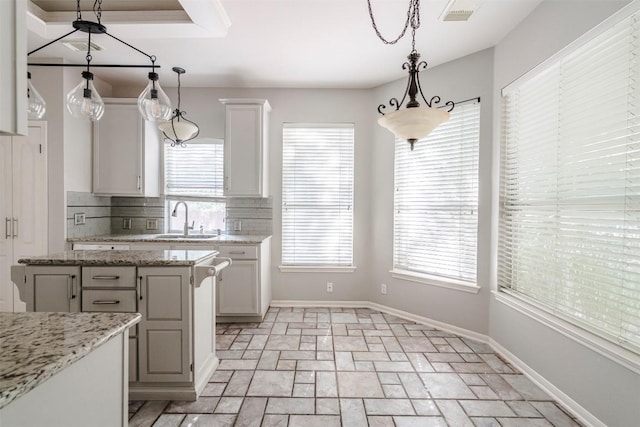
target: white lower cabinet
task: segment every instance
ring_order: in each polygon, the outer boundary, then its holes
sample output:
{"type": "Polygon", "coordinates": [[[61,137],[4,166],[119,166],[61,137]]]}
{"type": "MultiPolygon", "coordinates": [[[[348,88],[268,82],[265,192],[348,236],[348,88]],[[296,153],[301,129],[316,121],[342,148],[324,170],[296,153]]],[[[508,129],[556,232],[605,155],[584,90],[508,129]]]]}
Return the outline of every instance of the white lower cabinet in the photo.
{"type": "Polygon", "coordinates": [[[190,317],[191,297],[189,282],[190,278],[189,268],[163,267],[139,267],[138,272],[140,282],[139,311],[143,317],[139,327],[139,381],[144,382],[191,381],[190,317]]]}
{"type": "Polygon", "coordinates": [[[76,266],[28,266],[26,269],[26,288],[27,292],[26,299],[27,311],[52,312],[79,312],[81,308],[80,267],[76,266]]]}
{"type": "Polygon", "coordinates": [[[218,293],[219,315],[259,315],[259,306],[258,302],[259,294],[258,260],[233,260],[233,264],[219,275],[218,282],[219,289],[218,293]]]}
{"type": "Polygon", "coordinates": [[[217,303],[218,319],[225,322],[263,320],[271,302],[270,247],[270,237],[258,244],[225,244],[219,246],[219,257],[232,258],[232,265],[225,269],[218,278],[217,295],[217,303]]]}

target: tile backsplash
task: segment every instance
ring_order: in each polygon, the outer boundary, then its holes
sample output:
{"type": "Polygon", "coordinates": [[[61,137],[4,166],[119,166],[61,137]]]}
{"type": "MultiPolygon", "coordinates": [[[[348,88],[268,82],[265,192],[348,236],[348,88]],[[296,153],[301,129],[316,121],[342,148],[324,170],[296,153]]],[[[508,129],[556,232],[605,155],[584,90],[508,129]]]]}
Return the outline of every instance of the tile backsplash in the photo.
{"type": "MultiPolygon", "coordinates": [[[[109,234],[156,234],[165,232],[165,201],[163,197],[154,198],[132,197],[100,197],[84,192],[71,192],[67,192],[67,236],[73,238],[109,234]],[[74,224],[75,214],[85,214],[85,224],[74,224]]],[[[226,198],[225,231],[228,234],[272,234],[272,198],[226,198]]]]}
{"type": "Polygon", "coordinates": [[[154,234],[163,233],[165,229],[164,224],[164,214],[165,202],[164,198],[122,197],[117,197],[113,196],[111,204],[111,234],[154,234]]]}
{"type": "Polygon", "coordinates": [[[84,237],[111,233],[111,197],[100,197],[94,196],[89,193],[79,192],[67,192],[67,213],[66,217],[67,223],[67,236],[70,238],[84,237]],[[75,225],[76,219],[76,215],[80,216],[84,216],[84,224],[75,225]]]}
{"type": "Polygon", "coordinates": [[[227,234],[272,234],[272,198],[233,198],[227,199],[225,224],[227,234]],[[240,231],[235,229],[240,227],[240,231]]]}

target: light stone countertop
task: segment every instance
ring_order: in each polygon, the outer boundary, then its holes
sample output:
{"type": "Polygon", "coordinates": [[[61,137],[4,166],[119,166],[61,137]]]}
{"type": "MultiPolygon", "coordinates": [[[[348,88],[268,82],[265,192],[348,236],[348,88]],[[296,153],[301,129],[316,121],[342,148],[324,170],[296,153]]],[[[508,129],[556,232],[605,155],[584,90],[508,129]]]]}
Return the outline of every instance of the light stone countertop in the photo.
{"type": "Polygon", "coordinates": [[[54,254],[42,256],[23,258],[18,259],[18,263],[32,265],[90,265],[113,266],[124,265],[147,266],[193,266],[217,255],[219,251],[209,250],[72,250],[54,254]]]}
{"type": "Polygon", "coordinates": [[[0,313],[0,409],[31,390],[51,377],[85,356],[95,349],[140,321],[141,317],[140,313],[64,313],[30,312],[28,313],[0,313]]]}
{"type": "Polygon", "coordinates": [[[73,243],[112,242],[112,243],[121,242],[129,242],[133,243],[137,242],[152,243],[169,243],[173,242],[178,243],[218,243],[241,244],[259,244],[270,237],[270,235],[240,235],[222,234],[217,236],[213,236],[209,238],[199,238],[196,233],[193,237],[159,237],[163,234],[140,234],[136,235],[116,234],[104,235],[70,238],[66,241],[73,243]]]}

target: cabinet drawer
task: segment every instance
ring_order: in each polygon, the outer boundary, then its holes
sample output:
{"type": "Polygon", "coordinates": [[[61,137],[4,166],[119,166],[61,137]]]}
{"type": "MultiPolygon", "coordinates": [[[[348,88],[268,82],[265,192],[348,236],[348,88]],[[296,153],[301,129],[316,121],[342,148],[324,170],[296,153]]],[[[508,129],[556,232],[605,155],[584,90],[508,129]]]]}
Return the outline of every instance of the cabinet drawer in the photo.
{"type": "Polygon", "coordinates": [[[82,312],[136,312],[136,290],[83,290],[82,295],[82,312]]]}
{"type": "Polygon", "coordinates": [[[136,269],[133,265],[129,267],[83,267],[82,272],[82,288],[136,288],[136,269]]]}
{"type": "Polygon", "coordinates": [[[233,259],[257,259],[258,250],[257,246],[251,245],[221,245],[219,248],[219,256],[223,257],[227,257],[233,259]]]}

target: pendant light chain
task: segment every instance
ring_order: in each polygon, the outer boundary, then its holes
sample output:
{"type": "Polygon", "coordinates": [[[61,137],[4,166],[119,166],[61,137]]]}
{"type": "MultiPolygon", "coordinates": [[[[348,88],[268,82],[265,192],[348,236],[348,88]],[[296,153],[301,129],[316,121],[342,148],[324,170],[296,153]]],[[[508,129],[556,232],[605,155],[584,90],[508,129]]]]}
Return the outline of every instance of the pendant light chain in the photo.
{"type": "Polygon", "coordinates": [[[407,14],[407,18],[405,22],[404,27],[399,35],[394,40],[387,40],[380,32],[375,21],[371,4],[371,0],[367,0],[369,15],[376,34],[381,41],[386,44],[396,44],[399,40],[403,38],[410,25],[412,29],[412,51],[415,52],[415,30],[420,27],[420,19],[419,12],[420,0],[410,0],[407,14]]]}
{"type": "Polygon", "coordinates": [[[102,5],[102,0],[96,0],[94,1],[93,10],[97,18],[97,20],[99,24],[101,23],[102,5]]]}

